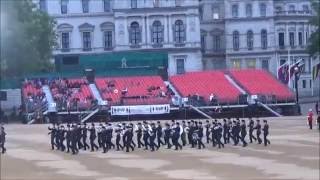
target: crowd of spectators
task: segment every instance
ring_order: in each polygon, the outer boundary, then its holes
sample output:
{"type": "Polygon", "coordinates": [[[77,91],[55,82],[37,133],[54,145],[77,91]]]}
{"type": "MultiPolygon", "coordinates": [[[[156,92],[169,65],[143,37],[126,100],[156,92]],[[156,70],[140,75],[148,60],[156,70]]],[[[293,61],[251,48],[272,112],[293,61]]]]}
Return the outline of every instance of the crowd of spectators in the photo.
{"type": "Polygon", "coordinates": [[[30,113],[33,112],[41,110],[47,104],[47,100],[45,96],[45,94],[42,90],[42,87],[43,81],[39,79],[34,79],[32,80],[25,80],[23,83],[23,90],[25,105],[25,110],[30,113]]]}
{"type": "Polygon", "coordinates": [[[96,105],[97,101],[93,98],[89,88],[87,80],[83,79],[57,79],[53,80],[49,80],[48,84],[51,90],[54,100],[56,103],[56,107],[58,111],[76,111],[87,110],[96,105]]]}

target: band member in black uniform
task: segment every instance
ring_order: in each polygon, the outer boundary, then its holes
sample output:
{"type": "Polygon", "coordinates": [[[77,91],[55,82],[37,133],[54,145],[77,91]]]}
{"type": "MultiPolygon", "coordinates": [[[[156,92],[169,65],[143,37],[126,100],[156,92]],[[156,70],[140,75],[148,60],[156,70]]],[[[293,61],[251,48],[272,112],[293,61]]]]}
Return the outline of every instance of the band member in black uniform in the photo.
{"type": "Polygon", "coordinates": [[[261,130],[260,120],[256,120],[256,125],[254,129],[256,129],[256,136],[258,137],[256,137],[258,141],[258,144],[261,144],[262,143],[262,139],[260,138],[261,130]]]}
{"type": "Polygon", "coordinates": [[[121,136],[121,127],[119,124],[115,130],[116,136],[116,150],[119,151],[120,151],[120,147],[122,151],[123,150],[123,146],[120,144],[121,136]]]}
{"type": "Polygon", "coordinates": [[[161,138],[162,138],[163,130],[162,132],[162,127],[160,121],[159,122],[158,120],[156,129],[157,143],[159,148],[161,145],[164,145],[164,143],[161,138]]]}
{"type": "Polygon", "coordinates": [[[188,127],[186,128],[188,129],[187,134],[188,141],[189,145],[192,145],[192,134],[191,130],[192,122],[190,121],[188,121],[187,124],[188,127]]]}
{"type": "Polygon", "coordinates": [[[223,119],[223,136],[224,144],[227,144],[228,142],[228,136],[227,138],[229,130],[228,125],[226,119],[223,119]]]}
{"type": "Polygon", "coordinates": [[[189,127],[189,131],[188,136],[189,143],[191,143],[191,148],[194,148],[195,146],[195,142],[193,138],[193,135],[196,129],[195,123],[192,119],[191,124],[189,127]]]}
{"type": "Polygon", "coordinates": [[[101,144],[103,149],[103,153],[106,153],[108,151],[107,146],[107,132],[105,127],[103,126],[102,125],[101,136],[101,144]]]}
{"type": "Polygon", "coordinates": [[[221,147],[221,145],[224,149],[224,145],[221,141],[223,129],[222,124],[219,122],[218,122],[216,127],[215,128],[216,137],[216,141],[218,145],[219,150],[221,147]]]}
{"type": "Polygon", "coordinates": [[[174,126],[174,130],[172,140],[175,146],[175,150],[178,150],[179,147],[181,151],[182,150],[182,146],[179,142],[180,133],[181,129],[180,131],[180,126],[179,122],[177,122],[175,128],[174,126]]]}
{"type": "Polygon", "coordinates": [[[242,130],[240,132],[241,136],[241,140],[244,148],[245,147],[247,146],[247,142],[245,141],[246,133],[247,135],[245,120],[242,120],[241,123],[240,129],[242,130]]]}
{"type": "Polygon", "coordinates": [[[182,146],[185,146],[187,144],[186,135],[187,137],[186,130],[186,126],[187,128],[185,121],[182,121],[182,131],[181,136],[182,146]]]}
{"type": "Polygon", "coordinates": [[[144,145],[141,141],[142,135],[143,133],[142,128],[142,124],[139,122],[137,126],[136,131],[135,131],[137,135],[137,139],[138,147],[139,148],[143,147],[144,145]]]}
{"type": "Polygon", "coordinates": [[[210,138],[210,124],[209,120],[206,120],[206,126],[205,124],[206,133],[205,131],[206,135],[206,140],[207,144],[209,144],[211,139],[210,138]]]}
{"type": "Polygon", "coordinates": [[[112,142],[112,135],[113,131],[112,124],[108,124],[107,128],[106,129],[106,139],[107,149],[110,150],[112,146],[114,148],[115,146],[112,142]]]}
{"type": "Polygon", "coordinates": [[[50,134],[51,142],[51,147],[53,151],[54,149],[54,147],[58,145],[54,142],[57,142],[55,140],[57,136],[57,130],[55,124],[53,124],[52,127],[48,127],[48,130],[51,131],[47,134],[50,134]]]}
{"type": "Polygon", "coordinates": [[[236,146],[238,143],[238,137],[237,139],[238,136],[236,134],[236,121],[233,121],[231,129],[231,137],[234,143],[233,145],[236,146]]]}
{"type": "Polygon", "coordinates": [[[83,143],[82,141],[84,148],[85,151],[88,147],[89,150],[90,148],[86,141],[87,141],[87,126],[85,122],[82,128],[81,127],[82,133],[82,139],[83,143]]]}
{"type": "Polygon", "coordinates": [[[71,147],[72,153],[73,155],[79,152],[78,148],[77,147],[77,130],[78,132],[76,125],[73,124],[71,127],[71,147]]]}
{"type": "Polygon", "coordinates": [[[0,129],[0,148],[2,149],[2,153],[3,155],[6,151],[5,145],[6,139],[6,135],[7,135],[3,126],[1,126],[0,129]]]}
{"type": "Polygon", "coordinates": [[[197,141],[198,145],[198,149],[205,148],[205,146],[202,141],[203,135],[203,131],[202,122],[199,122],[199,125],[197,130],[198,134],[198,143],[197,141]]]}
{"type": "Polygon", "coordinates": [[[66,135],[66,139],[67,153],[69,153],[72,148],[72,147],[71,140],[72,142],[71,137],[71,129],[70,124],[67,124],[66,135]]]}
{"type": "Polygon", "coordinates": [[[59,143],[60,149],[61,151],[65,151],[65,147],[66,148],[64,144],[65,136],[65,131],[66,133],[64,126],[62,125],[60,126],[59,135],[59,143]]]}
{"type": "Polygon", "coordinates": [[[167,149],[170,149],[172,145],[171,145],[170,141],[171,131],[170,125],[167,123],[165,123],[164,135],[164,139],[166,146],[167,144],[167,149]]]}
{"type": "Polygon", "coordinates": [[[269,133],[269,126],[267,122],[267,120],[262,121],[264,122],[263,132],[264,138],[264,145],[267,146],[267,144],[270,144],[270,142],[267,138],[267,137],[269,133]]]}
{"type": "Polygon", "coordinates": [[[248,124],[249,130],[249,135],[250,143],[254,142],[252,141],[255,140],[256,142],[257,138],[253,135],[254,127],[254,122],[250,117],[249,126],[248,124]]]}
{"type": "Polygon", "coordinates": [[[90,139],[91,152],[93,152],[96,147],[96,151],[97,150],[100,148],[95,144],[95,140],[97,136],[96,133],[95,124],[93,123],[92,122],[91,126],[90,130],[89,128],[90,134],[89,140],[90,139]]]}
{"type": "Polygon", "coordinates": [[[211,131],[211,135],[212,137],[211,138],[212,142],[212,146],[215,147],[217,142],[216,143],[217,135],[217,130],[216,129],[217,125],[215,121],[212,121],[211,131]]]}
{"type": "Polygon", "coordinates": [[[148,150],[148,146],[150,145],[148,141],[150,136],[149,135],[149,131],[148,133],[149,127],[149,126],[147,122],[144,122],[143,133],[143,139],[145,147],[144,151],[145,150],[148,150]]]}
{"type": "Polygon", "coordinates": [[[99,148],[102,148],[102,141],[101,137],[102,127],[103,126],[100,122],[98,129],[97,130],[98,144],[99,148]]]}
{"type": "Polygon", "coordinates": [[[82,149],[83,147],[83,143],[82,145],[81,139],[82,135],[81,124],[78,124],[77,127],[76,135],[78,147],[78,149],[82,149]]]}
{"type": "Polygon", "coordinates": [[[127,126],[125,132],[124,131],[124,136],[125,142],[126,152],[129,152],[129,148],[131,148],[132,151],[134,151],[134,147],[132,145],[133,132],[131,128],[132,128],[131,126],[127,126]]]}
{"type": "Polygon", "coordinates": [[[154,123],[151,124],[151,129],[149,129],[148,133],[149,131],[150,141],[150,145],[151,151],[154,151],[155,150],[155,146],[157,150],[158,150],[160,146],[158,146],[155,142],[156,136],[156,132],[157,134],[156,128],[154,123]]]}

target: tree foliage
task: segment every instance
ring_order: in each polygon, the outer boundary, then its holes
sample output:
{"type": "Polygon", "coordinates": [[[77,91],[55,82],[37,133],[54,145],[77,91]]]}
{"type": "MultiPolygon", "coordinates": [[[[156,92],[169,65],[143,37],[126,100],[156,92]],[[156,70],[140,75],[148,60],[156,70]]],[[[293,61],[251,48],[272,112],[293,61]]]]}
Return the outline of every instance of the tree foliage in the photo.
{"type": "Polygon", "coordinates": [[[319,53],[320,47],[320,31],[319,27],[320,19],[320,5],[319,0],[313,0],[312,3],[312,7],[315,13],[315,16],[312,17],[310,21],[311,24],[316,28],[314,32],[311,34],[310,39],[310,43],[308,47],[308,50],[310,55],[314,55],[317,53],[319,53]]]}
{"type": "Polygon", "coordinates": [[[2,77],[21,77],[31,73],[42,72],[49,71],[52,67],[50,61],[52,50],[56,41],[56,35],[54,31],[55,21],[45,12],[39,10],[31,0],[1,0],[1,74],[2,77]]]}

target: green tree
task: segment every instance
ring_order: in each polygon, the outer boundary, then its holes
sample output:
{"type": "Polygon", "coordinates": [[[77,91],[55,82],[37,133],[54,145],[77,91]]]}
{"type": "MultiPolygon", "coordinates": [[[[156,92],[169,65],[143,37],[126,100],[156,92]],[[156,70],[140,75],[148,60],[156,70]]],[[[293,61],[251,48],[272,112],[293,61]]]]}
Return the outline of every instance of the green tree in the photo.
{"type": "Polygon", "coordinates": [[[56,39],[56,35],[54,31],[55,21],[45,12],[39,10],[31,0],[1,0],[1,67],[1,77],[21,77],[30,73],[39,72],[45,72],[51,70],[52,66],[49,59],[52,57],[52,50],[55,45],[56,39]]]}
{"type": "Polygon", "coordinates": [[[309,40],[310,42],[308,49],[309,53],[311,56],[317,54],[315,53],[319,53],[320,47],[320,31],[319,27],[320,19],[320,5],[319,0],[313,0],[312,3],[312,7],[315,13],[315,16],[312,17],[310,21],[310,22],[316,29],[311,35],[309,40]]]}

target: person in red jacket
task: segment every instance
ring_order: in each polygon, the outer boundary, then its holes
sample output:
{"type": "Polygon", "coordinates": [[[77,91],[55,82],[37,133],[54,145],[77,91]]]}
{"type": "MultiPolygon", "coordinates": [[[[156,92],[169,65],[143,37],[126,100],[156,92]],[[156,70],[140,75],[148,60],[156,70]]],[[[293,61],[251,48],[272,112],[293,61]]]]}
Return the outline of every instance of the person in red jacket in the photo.
{"type": "Polygon", "coordinates": [[[307,116],[309,128],[312,129],[313,113],[311,108],[310,110],[309,108],[308,116],[307,116]]]}

